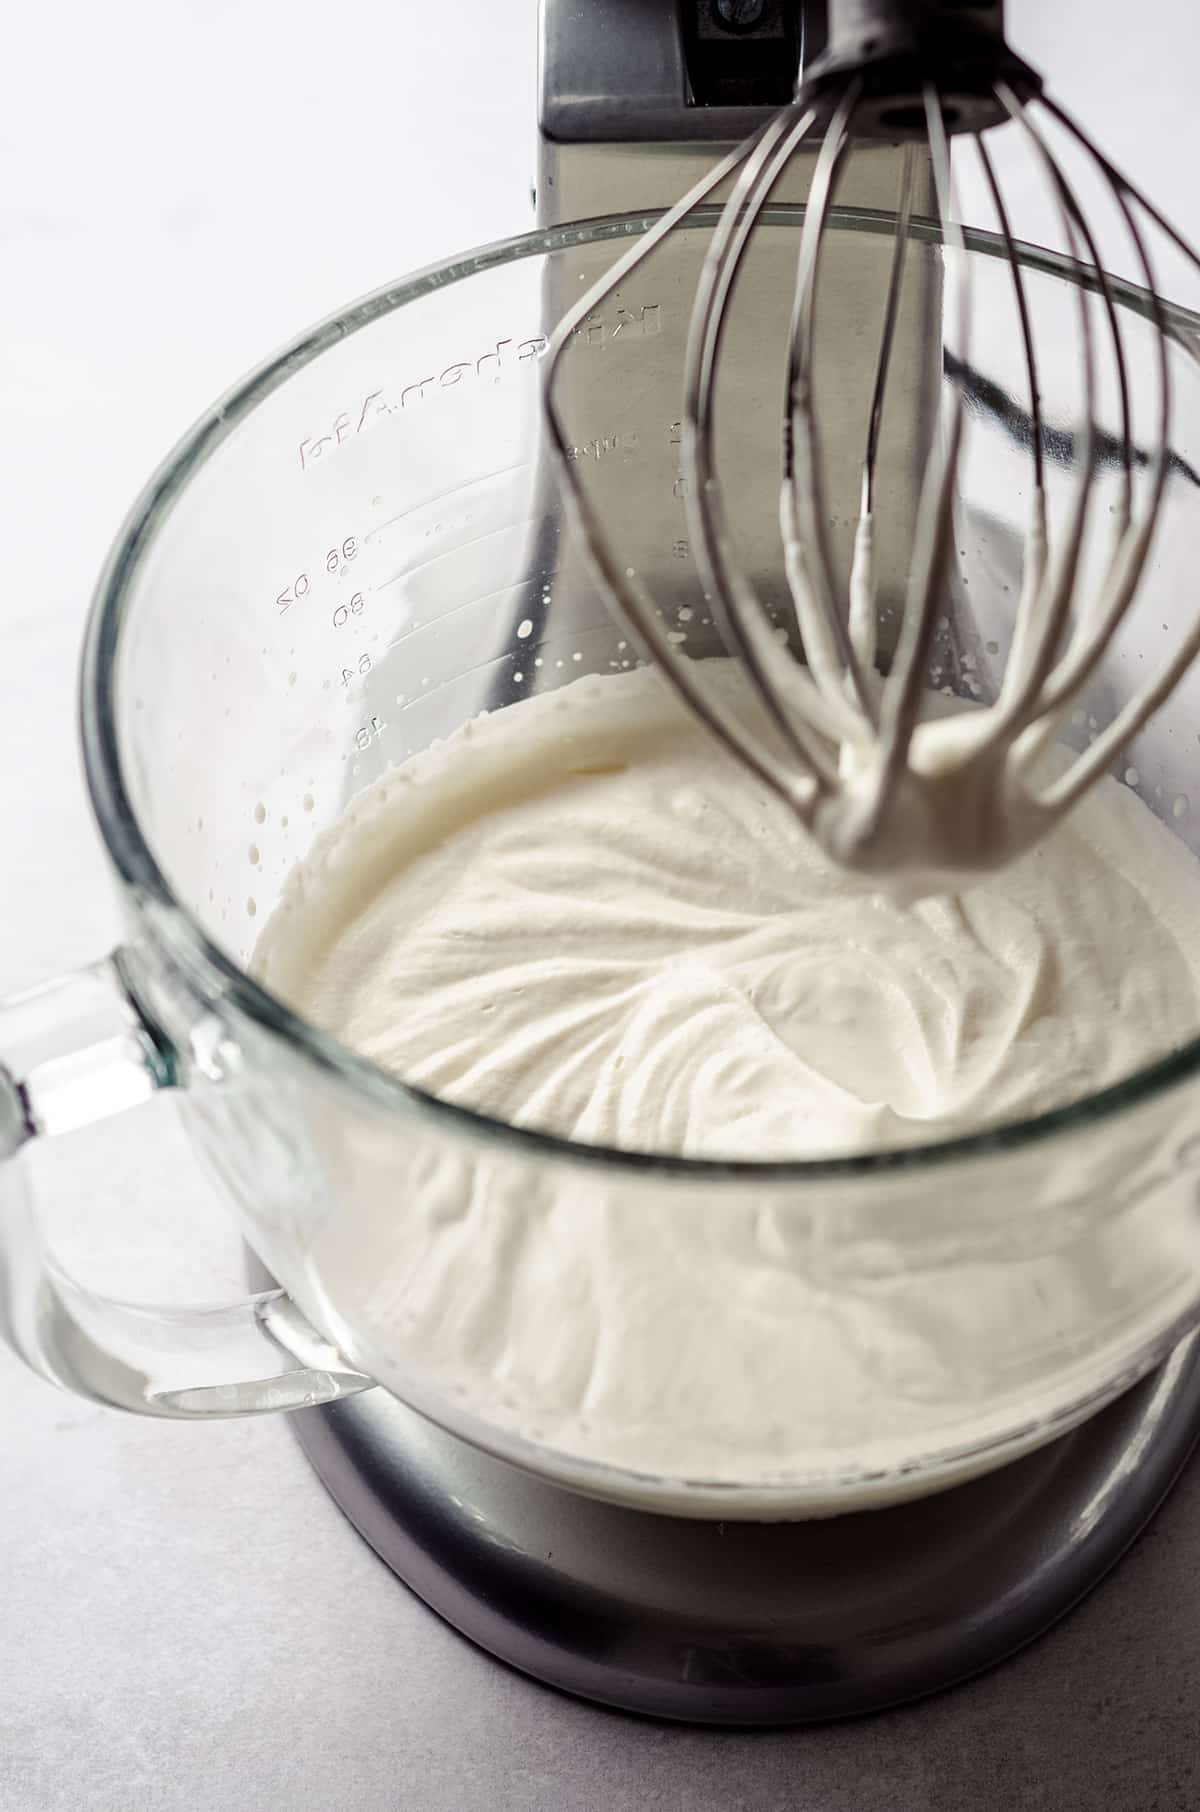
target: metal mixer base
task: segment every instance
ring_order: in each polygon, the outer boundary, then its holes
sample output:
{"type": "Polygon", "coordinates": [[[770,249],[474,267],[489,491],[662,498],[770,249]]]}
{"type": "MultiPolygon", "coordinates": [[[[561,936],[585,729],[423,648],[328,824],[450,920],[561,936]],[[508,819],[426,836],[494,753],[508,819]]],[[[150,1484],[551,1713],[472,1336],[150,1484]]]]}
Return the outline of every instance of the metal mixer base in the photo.
{"type": "Polygon", "coordinates": [[[1074,1432],[989,1476],[921,1501],[821,1522],[771,1525],[684,1520],[601,1504],[525,1474],[440,1430],[381,1390],[290,1418],[302,1446],[331,1495],[378,1554],[430,1607],[481,1647],[541,1681],[611,1706],[685,1721],[747,1725],[807,1722],[875,1710],[950,1685],[997,1662],[1044,1631],[1098,1582],[1145,1525],[1176,1478],[1200,1433],[1200,1336],[1193,1336],[1161,1368],[1074,1432]]]}

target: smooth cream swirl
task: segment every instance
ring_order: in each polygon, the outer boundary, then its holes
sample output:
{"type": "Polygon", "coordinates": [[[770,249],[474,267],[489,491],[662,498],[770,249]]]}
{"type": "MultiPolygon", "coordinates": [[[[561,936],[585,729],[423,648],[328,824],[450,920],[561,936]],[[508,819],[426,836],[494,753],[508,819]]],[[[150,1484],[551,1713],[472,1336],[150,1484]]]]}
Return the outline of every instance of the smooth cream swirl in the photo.
{"type": "Polygon", "coordinates": [[[584,1141],[646,1151],[762,1159],[816,1156],[927,1141],[1046,1109],[1103,1086],[1194,1034],[1200,1015],[1200,967],[1192,924],[1195,862],[1132,794],[1106,781],[1051,838],[1013,866],[960,893],[906,903],[842,873],[818,853],[779,801],[713,748],[648,670],[580,682],[474,723],[376,783],[323,839],[292,878],[256,952],[255,970],[304,1014],[406,1080],[458,1103],[584,1141]]]}

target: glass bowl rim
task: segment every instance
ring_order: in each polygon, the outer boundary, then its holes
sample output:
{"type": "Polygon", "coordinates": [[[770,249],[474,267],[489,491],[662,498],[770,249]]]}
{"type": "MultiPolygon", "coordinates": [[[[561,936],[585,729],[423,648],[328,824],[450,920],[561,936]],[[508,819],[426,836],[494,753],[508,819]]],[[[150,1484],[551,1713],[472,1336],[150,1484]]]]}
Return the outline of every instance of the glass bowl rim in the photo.
{"type": "MultiPolygon", "coordinates": [[[[796,1160],[693,1158],[585,1144],[502,1120],[437,1098],[391,1074],[296,1014],[216,945],[173,891],[143,835],[130,798],[118,738],[115,681],[120,638],[136,575],[174,503],[192,476],[260,402],[330,347],[415,300],[517,260],[645,234],[661,216],[660,209],[609,215],[511,236],[433,264],[368,294],[306,330],[232,386],[180,439],[135,500],[110,550],[91,601],[80,673],[79,710],[86,779],[97,819],[111,857],[149,932],[207,1002],[234,1008],[360,1099],[462,1136],[500,1143],[549,1159],[712,1183],[796,1184],[920,1170],[1016,1150],[1095,1126],[1200,1072],[1200,1036],[1119,1081],[1053,1110],[953,1137],[900,1148],[796,1160]]],[[[1021,266],[1099,292],[1101,284],[1095,270],[1068,256],[1024,242],[1015,244],[1021,266]]],[[[879,235],[894,231],[894,215],[885,210],[839,207],[830,211],[831,229],[879,235]]],[[[1200,314],[1163,300],[1162,321],[1172,340],[1200,344],[1200,314]]],[[[1154,319],[1155,302],[1147,290],[1106,273],[1107,290],[1122,308],[1154,319]]],[[[970,253],[1004,259],[1008,252],[1000,235],[964,226],[963,242],[970,253]]],[[[803,203],[764,209],[762,223],[797,228],[805,218],[803,203]]],[[[943,236],[937,221],[913,220],[912,237],[937,244],[943,236]]],[[[706,206],[689,215],[680,230],[712,224],[720,209],[706,206]]]]}

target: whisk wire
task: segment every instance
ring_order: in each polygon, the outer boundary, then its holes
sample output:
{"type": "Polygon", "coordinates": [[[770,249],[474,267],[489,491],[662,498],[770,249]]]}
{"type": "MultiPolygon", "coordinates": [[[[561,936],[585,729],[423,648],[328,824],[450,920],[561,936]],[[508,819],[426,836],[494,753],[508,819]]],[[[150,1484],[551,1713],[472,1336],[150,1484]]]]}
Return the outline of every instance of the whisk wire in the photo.
{"type": "MultiPolygon", "coordinates": [[[[913,554],[913,565],[892,672],[885,686],[881,714],[879,769],[866,827],[868,836],[877,832],[909,753],[924,696],[926,665],[939,611],[943,608],[953,544],[953,505],[963,424],[962,396],[956,390],[951,396],[944,448],[930,463],[922,489],[913,554]]],[[[960,254],[966,254],[963,233],[954,215],[952,173],[940,98],[934,88],[927,86],[923,96],[932,160],[933,178],[944,245],[960,254]]],[[[960,350],[964,363],[968,359],[970,323],[969,305],[970,275],[965,255],[960,257],[958,332],[960,350]]]]}
{"type": "Polygon", "coordinates": [[[1013,283],[1027,374],[1031,430],[1031,450],[1034,468],[1035,510],[1039,505],[1044,519],[1044,452],[1042,422],[1041,393],[1029,305],[1023,271],[1017,252],[1008,209],[983,132],[978,130],[974,135],[975,144],[995,210],[1013,283]]]}
{"type": "MultiPolygon", "coordinates": [[[[990,734],[981,745],[981,753],[1008,747],[1027,731],[1040,710],[1042,689],[1069,632],[1071,609],[1093,493],[1096,368],[1094,339],[1088,295],[1083,285],[1076,286],[1083,392],[1083,426],[1076,445],[1077,482],[1064,532],[1052,559],[1047,550],[1036,588],[1024,588],[1001,693],[993,712],[990,734]]],[[[1048,178],[1065,238],[1077,262],[1082,263],[1078,205],[1071,189],[1052,159],[1046,143],[1011,90],[1002,84],[997,87],[998,98],[1025,135],[1048,178]]],[[[1032,752],[1027,744],[1013,751],[1018,767],[1032,752]]]]}
{"type": "Polygon", "coordinates": [[[911,144],[904,147],[900,173],[892,254],[880,341],[868,420],[868,429],[864,456],[861,506],[863,515],[873,515],[875,479],[881,423],[901,298],[911,222],[915,180],[915,152],[911,144]]]}
{"type": "MultiPolygon", "coordinates": [[[[738,271],[760,212],[788,161],[813,124],[812,110],[788,109],[777,115],[751,160],[747,161],[716,228],[701,271],[686,352],[682,460],[687,504],[700,576],[718,628],[730,651],[739,655],[750,672],[777,732],[820,788],[835,778],[822,748],[804,727],[809,721],[835,740],[843,728],[811,675],[780,651],[760,599],[736,558],[715,466],[713,446],[715,379],[738,271]]],[[[689,658],[677,652],[676,662],[689,658]]]]}
{"type": "MultiPolygon", "coordinates": [[[[836,604],[820,438],[813,403],[812,346],[816,297],[826,220],[848,143],[849,128],[861,84],[849,82],[832,114],[816,160],[800,239],[795,290],[789,330],[785,385],[784,468],[780,496],[780,525],[785,567],[806,658],[824,698],[838,707],[844,698],[847,678],[858,709],[872,726],[876,720],[875,703],[850,638],[847,620],[836,604]]],[[[858,721],[851,717],[846,734],[853,739],[858,721]]]]}
{"type": "MultiPolygon", "coordinates": [[[[1133,603],[1157,525],[1168,472],[1171,425],[1171,402],[1167,323],[1148,242],[1135,217],[1134,207],[1140,208],[1200,268],[1200,260],[1187,243],[1115,168],[1091,140],[1059,107],[1049,109],[1110,180],[1137,255],[1155,326],[1158,420],[1147,507],[1136,533],[1128,533],[1128,550],[1092,645],[1083,649],[1077,670],[1084,676],[1076,684],[1083,685],[1133,603]]],[[[1175,652],[1143,690],[1132,697],[1090,747],[1042,796],[1046,810],[1060,817],[1102,775],[1174,689],[1200,653],[1200,617],[1175,652]]]]}
{"type": "Polygon", "coordinates": [[[1022,580],[1016,611],[1010,654],[997,699],[979,733],[975,747],[976,756],[1003,746],[1012,725],[1020,722],[1026,701],[1023,678],[1029,667],[1029,644],[1045,585],[1048,560],[1047,515],[1041,386],[1026,285],[1007,206],[982,131],[975,133],[976,148],[994,206],[1012,282],[1021,336],[1029,401],[1034,480],[1030,519],[1026,534],[1022,580]]]}
{"type": "Polygon", "coordinates": [[[877,641],[876,584],[874,549],[875,478],[881,426],[896,326],[898,322],[911,223],[916,164],[914,148],[909,144],[903,153],[897,198],[896,221],[884,313],[871,400],[860,490],[860,503],[849,576],[848,630],[850,642],[862,670],[869,671],[875,664],[877,641]]]}
{"type": "MultiPolygon", "coordinates": [[[[1039,98],[1042,106],[1060,122],[1074,139],[1095,161],[1118,193],[1133,201],[1153,224],[1171,241],[1179,252],[1200,272],[1200,253],[1155,205],[1145,193],[1114,164],[1073,116],[1051,95],[1044,93],[1039,98]]],[[[1157,299],[1157,291],[1151,288],[1150,295],[1157,299]]]]}
{"type": "MultiPolygon", "coordinates": [[[[1096,240],[1086,215],[1060,168],[1053,164],[1044,139],[1026,113],[1022,122],[1036,137],[1044,163],[1053,170],[1057,188],[1087,251],[1091,271],[1102,299],[1117,379],[1121,425],[1122,488],[1114,525],[1113,551],[1104,580],[1090,594],[1094,602],[1079,613],[1074,632],[1058,650],[1058,663],[1040,686],[1034,713],[1038,719],[1036,734],[1027,735],[1022,744],[1021,759],[1035,761],[1054,739],[1073,695],[1085,680],[1121,615],[1119,608],[1108,631],[1104,627],[1110,598],[1120,599],[1131,552],[1129,533],[1133,511],[1133,467],[1130,392],[1122,331],[1110,280],[1102,265],[1096,240]]],[[[1086,479],[1090,496],[1090,468],[1081,464],[1081,485],[1086,479]]],[[[1084,428],[1091,430],[1095,412],[1087,408],[1084,428]]],[[[1070,576],[1074,596],[1074,570],[1070,576]]]]}

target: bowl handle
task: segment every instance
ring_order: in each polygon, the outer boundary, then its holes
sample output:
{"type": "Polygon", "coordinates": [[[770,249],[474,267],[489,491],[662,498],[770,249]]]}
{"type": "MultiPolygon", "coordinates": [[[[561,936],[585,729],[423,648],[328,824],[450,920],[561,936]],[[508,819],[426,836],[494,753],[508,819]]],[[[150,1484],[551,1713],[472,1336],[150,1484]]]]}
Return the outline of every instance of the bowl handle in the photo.
{"type": "Polygon", "coordinates": [[[34,1140],[74,1130],[123,1110],[181,1082],[176,1052],[141,1012],[123,981],[120,952],[0,1005],[0,1338],[40,1376],[87,1399],[143,1414],[180,1418],[226,1417],[316,1405],[357,1393],[373,1384],[314,1328],[282,1289],[272,1289],[217,1308],[151,1308],[96,1295],[63,1272],[45,1244],[33,1206],[23,1154],[34,1140]]]}

